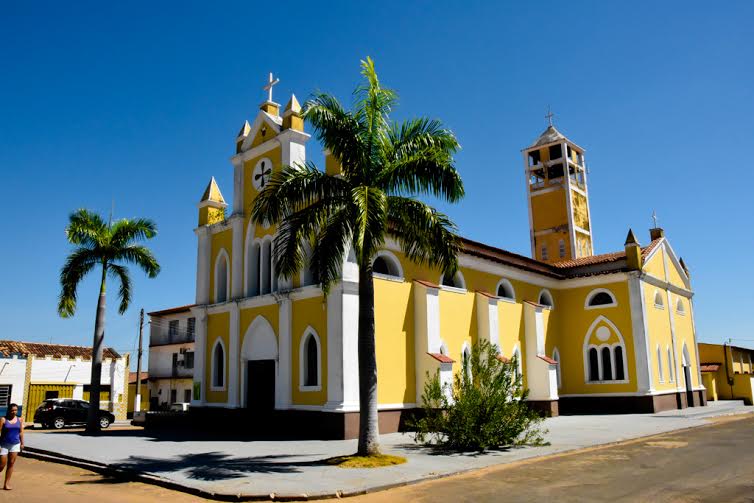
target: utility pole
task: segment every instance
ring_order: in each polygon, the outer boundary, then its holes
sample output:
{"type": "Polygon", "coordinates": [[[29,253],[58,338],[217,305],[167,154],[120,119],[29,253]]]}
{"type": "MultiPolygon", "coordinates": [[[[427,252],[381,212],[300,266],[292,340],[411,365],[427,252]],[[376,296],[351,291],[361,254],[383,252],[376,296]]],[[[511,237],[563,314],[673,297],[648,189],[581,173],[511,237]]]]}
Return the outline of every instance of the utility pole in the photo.
{"type": "Polygon", "coordinates": [[[143,307],[140,311],[139,331],[137,360],[137,373],[136,392],[134,404],[134,412],[139,412],[141,403],[141,387],[142,383],[141,376],[142,343],[144,318],[144,311],[143,307]]]}

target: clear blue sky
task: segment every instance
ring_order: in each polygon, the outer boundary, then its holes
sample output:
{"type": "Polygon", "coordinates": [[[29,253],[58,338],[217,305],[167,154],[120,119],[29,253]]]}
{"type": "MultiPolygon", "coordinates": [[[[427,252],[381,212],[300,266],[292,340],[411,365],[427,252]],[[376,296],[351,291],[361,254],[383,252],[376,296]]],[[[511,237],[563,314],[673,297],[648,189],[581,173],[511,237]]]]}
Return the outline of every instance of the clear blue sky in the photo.
{"type": "MultiPolygon", "coordinates": [[[[69,212],[81,206],[107,213],[114,198],[116,217],[148,216],[157,221],[160,233],[152,244],[164,270],[153,281],[134,270],[134,303],[125,316],[117,316],[114,295],[109,304],[106,344],[124,352],[134,348],[139,307],[151,310],[194,302],[196,203],[212,174],[230,199],[234,138],[244,119],[252,119],[265,95],[261,89],[269,70],[280,76],[275,99],[284,104],[292,91],[302,100],[317,88],[347,100],[358,79],[359,59],[371,54],[383,81],[401,93],[396,119],[422,115],[440,118],[456,133],[463,147],[456,160],[468,193],[463,203],[447,208],[465,236],[520,253],[529,254],[527,209],[520,151],[544,129],[546,106],[552,105],[559,129],[587,150],[596,253],[620,250],[629,226],[645,244],[654,208],[673,245],[692,270],[699,341],[719,341],[731,337],[754,348],[751,317],[752,294],[752,182],[747,175],[754,149],[754,43],[751,38],[752,2],[506,2],[380,2],[249,2],[210,4],[195,2],[12,2],[4,6],[0,26],[0,156],[6,223],[0,247],[2,338],[90,345],[97,289],[93,279],[81,284],[79,310],[72,320],[57,317],[58,272],[69,249],[63,233],[69,212]]],[[[313,141],[308,154],[317,162],[322,157],[313,141]]]]}

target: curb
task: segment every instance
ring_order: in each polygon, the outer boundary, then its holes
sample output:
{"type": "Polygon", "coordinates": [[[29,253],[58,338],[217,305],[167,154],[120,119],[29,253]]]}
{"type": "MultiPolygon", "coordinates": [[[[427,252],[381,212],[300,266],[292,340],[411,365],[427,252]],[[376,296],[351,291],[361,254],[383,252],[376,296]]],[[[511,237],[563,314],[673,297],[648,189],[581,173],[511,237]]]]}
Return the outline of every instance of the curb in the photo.
{"type": "MultiPolygon", "coordinates": [[[[710,421],[708,423],[622,440],[590,446],[572,448],[557,452],[535,456],[515,461],[487,466],[464,469],[406,481],[353,490],[339,490],[321,493],[298,493],[280,494],[276,493],[252,494],[237,494],[208,491],[200,488],[184,485],[169,479],[131,469],[73,457],[42,449],[27,447],[20,453],[23,457],[72,466],[92,471],[107,476],[126,481],[141,482],[215,501],[309,501],[342,498],[364,495],[475,472],[482,472],[510,467],[523,463],[530,463],[550,458],[574,454],[581,451],[587,451],[644,441],[656,437],[716,425],[717,423],[710,421]]],[[[713,419],[719,417],[741,416],[740,419],[747,419],[754,411],[723,414],[702,419],[713,419]]]]}

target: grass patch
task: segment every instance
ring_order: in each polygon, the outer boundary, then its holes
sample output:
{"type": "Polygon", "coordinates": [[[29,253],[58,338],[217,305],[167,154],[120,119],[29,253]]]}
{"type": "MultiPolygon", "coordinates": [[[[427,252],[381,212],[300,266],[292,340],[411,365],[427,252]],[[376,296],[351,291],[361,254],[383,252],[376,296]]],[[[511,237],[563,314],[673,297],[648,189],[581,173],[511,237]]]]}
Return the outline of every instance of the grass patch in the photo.
{"type": "Polygon", "coordinates": [[[333,457],[325,460],[325,463],[332,466],[337,466],[341,468],[375,468],[396,465],[406,463],[406,458],[397,456],[381,454],[369,456],[357,456],[357,455],[333,457]]]}

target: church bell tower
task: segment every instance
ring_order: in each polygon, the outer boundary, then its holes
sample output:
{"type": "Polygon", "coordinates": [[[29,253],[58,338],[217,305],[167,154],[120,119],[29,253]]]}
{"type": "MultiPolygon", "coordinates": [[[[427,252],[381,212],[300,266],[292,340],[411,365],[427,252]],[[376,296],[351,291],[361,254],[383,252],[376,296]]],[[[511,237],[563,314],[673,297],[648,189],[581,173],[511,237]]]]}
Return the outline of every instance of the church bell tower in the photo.
{"type": "Polygon", "coordinates": [[[548,263],[560,262],[593,255],[593,242],[591,229],[586,167],[584,157],[584,149],[572,142],[556,129],[552,122],[553,113],[548,113],[547,117],[549,124],[547,128],[532,145],[523,150],[530,224],[530,235],[533,258],[548,263]]]}

